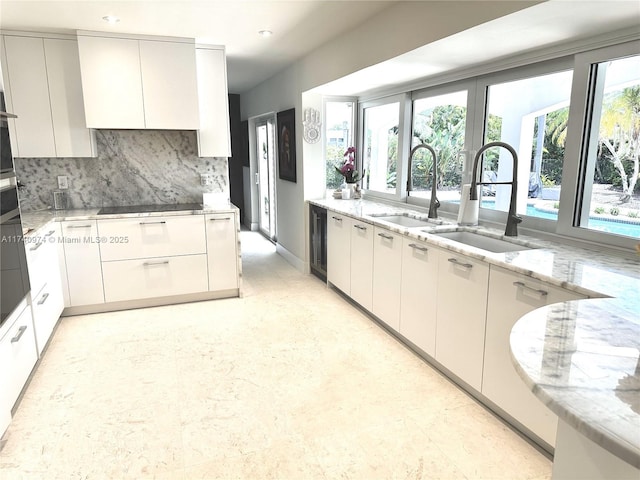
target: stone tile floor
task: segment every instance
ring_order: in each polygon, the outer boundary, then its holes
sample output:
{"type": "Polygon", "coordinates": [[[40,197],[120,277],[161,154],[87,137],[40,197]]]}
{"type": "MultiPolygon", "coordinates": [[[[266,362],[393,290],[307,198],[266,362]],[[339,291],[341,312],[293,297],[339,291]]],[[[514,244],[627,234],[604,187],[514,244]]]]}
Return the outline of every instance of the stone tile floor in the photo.
{"type": "Polygon", "coordinates": [[[315,277],[301,274],[275,253],[273,246],[256,233],[242,231],[244,298],[240,298],[63,318],[5,436],[7,442],[0,454],[0,478],[5,479],[321,479],[549,479],[551,474],[551,462],[479,404],[392,337],[386,331],[315,277]]]}

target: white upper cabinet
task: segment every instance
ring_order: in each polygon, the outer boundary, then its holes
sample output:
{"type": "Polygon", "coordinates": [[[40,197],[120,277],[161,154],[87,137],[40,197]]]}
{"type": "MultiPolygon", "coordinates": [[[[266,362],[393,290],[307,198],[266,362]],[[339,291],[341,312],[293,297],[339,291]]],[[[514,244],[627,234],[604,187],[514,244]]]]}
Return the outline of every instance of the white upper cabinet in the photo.
{"type": "Polygon", "coordinates": [[[145,116],[145,128],[150,129],[180,129],[195,130],[199,127],[198,110],[198,96],[196,74],[196,55],[193,43],[177,43],[162,41],[141,41],[139,42],[145,116]]]}
{"type": "Polygon", "coordinates": [[[197,73],[200,125],[198,132],[198,153],[200,157],[231,157],[229,116],[228,93],[226,66],[226,59],[224,47],[205,47],[197,46],[196,51],[197,73]]]}
{"type": "Polygon", "coordinates": [[[3,38],[3,71],[6,94],[11,108],[18,118],[14,120],[12,129],[14,157],[96,157],[95,134],[85,126],[77,43],[74,39],[56,38],[43,38],[34,36],[6,35],[3,38]]]}
{"type": "Polygon", "coordinates": [[[197,129],[199,124],[195,52],[194,42],[184,39],[172,39],[168,41],[131,38],[117,38],[104,34],[88,32],[78,32],[78,40],[87,126],[95,128],[142,129],[197,129]]]}
{"type": "Polygon", "coordinates": [[[138,40],[84,36],[78,35],[78,42],[86,121],[87,126],[91,128],[112,128],[141,129],[145,127],[138,40]]]}

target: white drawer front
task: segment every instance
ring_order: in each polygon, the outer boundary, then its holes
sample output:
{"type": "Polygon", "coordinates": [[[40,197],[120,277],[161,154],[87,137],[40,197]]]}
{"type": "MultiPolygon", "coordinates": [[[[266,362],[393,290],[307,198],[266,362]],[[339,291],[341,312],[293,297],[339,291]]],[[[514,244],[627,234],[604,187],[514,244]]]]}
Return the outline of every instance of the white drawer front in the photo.
{"type": "Polygon", "coordinates": [[[53,281],[46,284],[40,292],[33,299],[32,305],[34,318],[34,326],[38,350],[38,353],[41,354],[64,308],[64,302],[60,282],[53,281]]]}
{"type": "Polygon", "coordinates": [[[122,301],[203,292],[208,290],[206,254],[174,257],[160,257],[143,259],[106,262],[102,263],[106,302],[122,301]]]}
{"type": "Polygon", "coordinates": [[[33,292],[39,292],[51,276],[56,275],[59,277],[58,268],[57,239],[56,230],[53,226],[52,228],[44,230],[31,237],[27,237],[25,241],[25,246],[27,258],[30,284],[33,292]]]}
{"type": "Polygon", "coordinates": [[[98,229],[101,240],[100,247],[102,262],[107,261],[182,255],[202,254],[206,253],[206,241],[203,215],[187,215],[185,216],[151,217],[124,219],[107,219],[98,221],[98,229]]]}

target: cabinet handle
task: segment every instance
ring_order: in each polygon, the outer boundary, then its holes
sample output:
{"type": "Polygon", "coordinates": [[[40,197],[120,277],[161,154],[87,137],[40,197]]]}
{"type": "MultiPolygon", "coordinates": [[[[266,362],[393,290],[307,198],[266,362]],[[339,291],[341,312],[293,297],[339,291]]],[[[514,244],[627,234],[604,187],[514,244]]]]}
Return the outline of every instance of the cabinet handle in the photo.
{"type": "Polygon", "coordinates": [[[49,293],[45,293],[42,297],[40,301],[37,302],[38,305],[43,305],[47,300],[50,294],[49,293]]]}
{"type": "Polygon", "coordinates": [[[152,266],[169,264],[169,263],[168,259],[167,261],[155,262],[147,262],[143,263],[143,266],[147,267],[148,266],[152,266]]]}
{"type": "Polygon", "coordinates": [[[11,343],[17,343],[23,335],[26,330],[27,330],[27,326],[25,325],[19,327],[18,332],[11,340],[11,343]]]}
{"type": "Polygon", "coordinates": [[[382,233],[378,233],[378,237],[379,236],[385,239],[389,240],[393,240],[394,237],[390,235],[382,233]]]}
{"type": "Polygon", "coordinates": [[[464,263],[460,261],[456,258],[450,258],[447,260],[451,263],[455,264],[455,265],[470,269],[474,266],[473,265],[469,263],[464,263]]]}
{"type": "Polygon", "coordinates": [[[49,237],[55,233],[55,230],[53,230],[49,231],[46,235],[45,233],[45,237],[49,237]]]}
{"type": "Polygon", "coordinates": [[[43,242],[40,242],[30,248],[29,250],[32,251],[34,251],[40,248],[43,244],[43,242]]]}
{"type": "Polygon", "coordinates": [[[166,221],[157,221],[153,222],[142,222],[138,223],[141,225],[145,225],[162,224],[166,224],[166,221]]]}
{"type": "Polygon", "coordinates": [[[210,218],[210,221],[226,221],[232,219],[229,217],[226,217],[222,218],[210,218]]]}
{"type": "Polygon", "coordinates": [[[354,228],[356,228],[360,230],[367,230],[367,228],[363,226],[356,224],[355,223],[354,228]]]}
{"type": "Polygon", "coordinates": [[[548,292],[544,290],[531,287],[525,284],[524,282],[517,281],[512,283],[514,286],[534,292],[540,295],[541,296],[547,296],[548,292]]]}
{"type": "Polygon", "coordinates": [[[67,228],[90,228],[93,226],[90,224],[86,225],[68,225],[67,228]]]}
{"type": "Polygon", "coordinates": [[[413,244],[409,244],[408,246],[414,249],[421,251],[428,251],[428,248],[423,246],[422,246],[412,243],[413,244]]]}
{"type": "Polygon", "coordinates": [[[342,218],[338,217],[332,216],[332,220],[333,218],[334,220],[342,222],[342,218]]]}

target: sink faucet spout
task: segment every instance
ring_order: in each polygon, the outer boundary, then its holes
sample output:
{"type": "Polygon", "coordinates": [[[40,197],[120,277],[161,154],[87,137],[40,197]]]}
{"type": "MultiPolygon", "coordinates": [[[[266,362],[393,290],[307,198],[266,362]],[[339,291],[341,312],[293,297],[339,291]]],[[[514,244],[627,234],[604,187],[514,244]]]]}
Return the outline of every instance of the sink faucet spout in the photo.
{"type": "Polygon", "coordinates": [[[505,236],[517,236],[517,226],[523,219],[516,214],[517,188],[517,180],[518,158],[514,148],[510,145],[504,142],[497,141],[486,144],[479,149],[475,156],[472,172],[472,180],[470,192],[470,200],[478,200],[477,185],[500,184],[506,184],[511,185],[511,191],[510,202],[505,231],[505,236]],[[511,155],[513,164],[512,173],[512,180],[509,182],[486,182],[478,181],[478,164],[480,164],[480,176],[482,172],[483,153],[488,149],[493,147],[501,147],[507,149],[511,155]]]}
{"type": "Polygon", "coordinates": [[[419,144],[412,149],[410,153],[408,165],[407,195],[413,188],[412,177],[411,173],[412,169],[412,163],[413,157],[417,150],[424,148],[430,152],[432,156],[432,178],[433,176],[429,210],[428,214],[428,218],[437,218],[437,210],[440,206],[440,202],[437,198],[437,158],[435,150],[430,146],[426,144],[419,144]]]}

